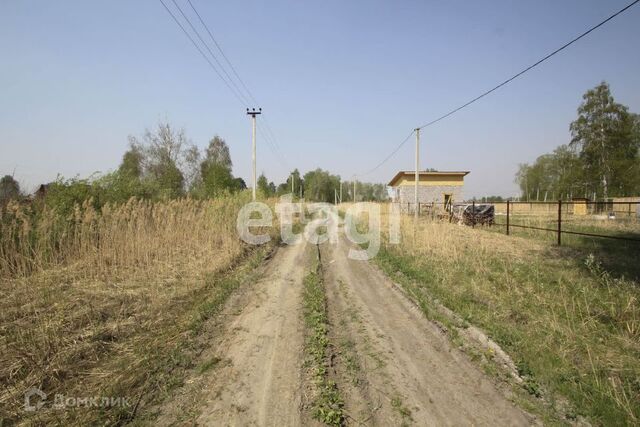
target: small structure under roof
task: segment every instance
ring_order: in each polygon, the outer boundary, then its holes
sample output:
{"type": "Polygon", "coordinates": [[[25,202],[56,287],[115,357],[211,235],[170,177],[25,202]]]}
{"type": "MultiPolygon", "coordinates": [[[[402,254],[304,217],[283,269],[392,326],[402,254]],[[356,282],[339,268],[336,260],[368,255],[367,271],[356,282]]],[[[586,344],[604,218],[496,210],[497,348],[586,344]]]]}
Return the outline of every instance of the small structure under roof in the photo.
{"type": "MultiPolygon", "coordinates": [[[[464,177],[471,172],[468,171],[420,171],[418,185],[418,203],[425,204],[436,207],[443,208],[448,210],[454,202],[461,202],[463,198],[464,177]]],[[[414,207],[415,189],[415,171],[400,171],[392,178],[388,184],[391,189],[391,194],[392,202],[400,203],[402,211],[413,211],[414,207]]]]}

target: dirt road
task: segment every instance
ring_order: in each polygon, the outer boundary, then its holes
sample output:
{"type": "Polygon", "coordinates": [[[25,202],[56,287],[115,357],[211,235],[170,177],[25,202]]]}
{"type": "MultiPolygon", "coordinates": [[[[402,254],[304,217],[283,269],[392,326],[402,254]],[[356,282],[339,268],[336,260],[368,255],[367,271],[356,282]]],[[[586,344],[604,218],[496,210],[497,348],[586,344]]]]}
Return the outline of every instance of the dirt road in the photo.
{"type": "Polygon", "coordinates": [[[346,399],[347,411],[353,411],[357,420],[372,425],[397,425],[401,424],[432,425],[531,425],[532,418],[514,406],[468,358],[450,345],[446,336],[413,305],[406,298],[383,273],[368,262],[352,260],[347,257],[349,245],[343,236],[337,245],[324,245],[322,249],[325,281],[330,318],[335,327],[334,338],[342,344],[341,365],[350,365],[350,369],[342,369],[343,376],[360,386],[351,387],[351,398],[346,399]]]}
{"type": "Polygon", "coordinates": [[[301,285],[305,272],[305,245],[299,245],[280,248],[272,260],[262,280],[252,286],[253,292],[243,310],[232,322],[228,333],[218,345],[228,362],[214,373],[197,423],[204,425],[258,425],[262,426],[301,425],[301,375],[303,352],[303,327],[301,321],[301,285]]]}
{"type": "MultiPolygon", "coordinates": [[[[348,259],[347,255],[350,244],[342,236],[338,243],[321,245],[320,255],[329,323],[327,336],[331,351],[327,358],[328,372],[344,402],[344,422],[348,425],[526,425],[537,424],[536,420],[515,406],[481,370],[449,343],[447,337],[410,302],[381,271],[368,262],[348,259]]],[[[281,246],[266,268],[261,280],[247,288],[242,304],[235,302],[211,348],[226,361],[193,382],[194,417],[188,417],[198,425],[243,425],[280,426],[313,424],[305,391],[313,386],[305,376],[305,325],[303,317],[303,280],[313,264],[311,257],[318,255],[314,245],[281,246]]],[[[164,417],[162,424],[180,424],[184,421],[164,417]]]]}

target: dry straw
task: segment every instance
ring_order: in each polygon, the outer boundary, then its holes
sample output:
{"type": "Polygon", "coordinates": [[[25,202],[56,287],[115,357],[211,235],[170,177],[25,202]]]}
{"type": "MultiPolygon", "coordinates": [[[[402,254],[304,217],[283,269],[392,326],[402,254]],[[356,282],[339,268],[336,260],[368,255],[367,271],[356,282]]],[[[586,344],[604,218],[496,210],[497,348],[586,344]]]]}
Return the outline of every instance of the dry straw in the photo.
{"type": "Polygon", "coordinates": [[[122,205],[106,205],[98,212],[88,200],[64,217],[48,207],[37,212],[28,205],[9,204],[0,213],[0,287],[3,295],[0,305],[0,382],[3,390],[0,394],[0,408],[12,408],[0,417],[16,418],[25,415],[21,405],[24,391],[33,386],[42,388],[49,394],[57,392],[95,395],[115,390],[126,393],[126,384],[136,388],[136,383],[147,376],[143,366],[149,351],[157,345],[171,346],[177,338],[166,333],[184,318],[208,284],[204,277],[210,274],[228,269],[248,248],[236,237],[235,224],[236,214],[244,201],[242,196],[231,196],[209,201],[185,199],[162,202],[154,202],[132,199],[122,205]]]}

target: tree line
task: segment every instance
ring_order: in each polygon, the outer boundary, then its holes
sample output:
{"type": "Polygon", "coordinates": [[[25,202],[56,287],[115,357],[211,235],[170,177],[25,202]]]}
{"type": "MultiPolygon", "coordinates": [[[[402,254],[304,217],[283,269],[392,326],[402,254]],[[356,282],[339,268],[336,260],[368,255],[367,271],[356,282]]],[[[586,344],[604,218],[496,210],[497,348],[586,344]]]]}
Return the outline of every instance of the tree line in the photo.
{"type": "MultiPolygon", "coordinates": [[[[107,202],[114,203],[124,202],[133,197],[154,200],[163,200],[189,196],[198,199],[214,198],[247,190],[247,185],[242,178],[234,176],[232,172],[233,165],[229,148],[225,140],[216,134],[202,151],[189,140],[184,129],[176,129],[168,123],[160,123],[153,130],[147,129],[141,137],[129,136],[129,145],[118,168],[112,172],[83,179],[77,178],[67,179],[59,178],[53,182],[41,185],[34,198],[63,211],[70,211],[76,205],[90,199],[97,209],[107,202]]],[[[319,168],[302,174],[295,168],[283,183],[276,185],[263,174],[258,178],[256,188],[260,198],[279,196],[289,193],[313,201],[333,203],[342,186],[343,201],[353,201],[353,182],[341,182],[339,176],[319,168]]],[[[0,179],[0,206],[13,199],[31,200],[21,190],[17,181],[9,174],[0,179]]],[[[381,201],[387,198],[386,186],[382,184],[356,183],[357,201],[381,201]]]]}
{"type": "MultiPolygon", "coordinates": [[[[260,193],[268,197],[279,196],[290,193],[298,197],[302,197],[310,201],[333,203],[335,201],[354,202],[354,181],[342,181],[341,177],[322,169],[318,168],[307,172],[303,175],[296,169],[290,173],[286,181],[276,187],[272,182],[268,182],[265,176],[261,175],[257,183],[257,188],[260,193]]],[[[385,184],[361,182],[355,182],[355,201],[384,201],[389,198],[385,184]]]]}
{"type": "Polygon", "coordinates": [[[553,152],[539,156],[533,164],[520,164],[515,180],[519,186],[524,200],[552,200],[585,197],[593,199],[640,195],[640,115],[629,112],[628,106],[615,102],[607,83],[603,82],[586,92],[577,111],[579,117],[570,124],[571,140],[568,144],[559,146],[553,152]]]}

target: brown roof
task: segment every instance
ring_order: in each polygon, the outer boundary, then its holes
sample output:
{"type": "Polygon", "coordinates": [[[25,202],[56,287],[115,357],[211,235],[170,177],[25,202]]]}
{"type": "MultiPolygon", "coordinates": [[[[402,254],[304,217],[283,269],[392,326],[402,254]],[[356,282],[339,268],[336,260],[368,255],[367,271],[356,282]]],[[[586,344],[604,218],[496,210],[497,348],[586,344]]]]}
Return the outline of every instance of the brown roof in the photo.
{"type": "MultiPolygon", "coordinates": [[[[419,171],[419,176],[431,176],[454,175],[460,175],[465,176],[471,172],[469,171],[419,171]]],[[[389,186],[393,186],[397,180],[404,176],[414,176],[416,171],[399,171],[391,180],[388,184],[389,186]]]]}

